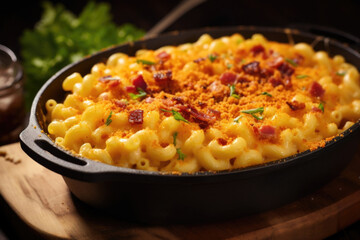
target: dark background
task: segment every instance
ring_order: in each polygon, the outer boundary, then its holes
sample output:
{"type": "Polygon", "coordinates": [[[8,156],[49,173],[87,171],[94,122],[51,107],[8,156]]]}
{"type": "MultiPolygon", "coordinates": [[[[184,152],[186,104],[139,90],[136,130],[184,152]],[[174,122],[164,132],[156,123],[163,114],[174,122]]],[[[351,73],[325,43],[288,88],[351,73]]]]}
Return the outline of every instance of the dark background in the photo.
{"type": "MultiPolygon", "coordinates": [[[[181,30],[211,26],[225,26],[246,25],[273,26],[284,27],[302,24],[310,26],[322,26],[346,32],[360,38],[359,16],[360,12],[360,0],[341,0],[331,1],[327,0],[313,1],[302,0],[274,1],[263,1],[255,0],[241,1],[219,0],[208,0],[186,14],[169,27],[166,31],[181,30]]],[[[7,0],[0,3],[0,43],[9,47],[20,57],[20,51],[19,38],[25,29],[31,29],[40,18],[42,12],[41,1],[25,1],[7,0]]],[[[113,18],[114,22],[119,25],[126,22],[130,22],[147,31],[181,1],[177,0],[168,1],[164,0],[130,1],[109,1],[113,18]]],[[[360,239],[360,222],[359,222],[329,238],[331,239],[360,239]]],[[[0,239],[17,238],[16,234],[0,210],[0,239]],[[2,231],[8,236],[3,236],[2,231]]],[[[63,3],[66,8],[76,14],[80,13],[87,1],[51,1],[63,3]]],[[[0,201],[2,209],[6,208],[4,201],[0,201]]]]}
{"type": "MultiPolygon", "coordinates": [[[[217,0],[208,0],[183,16],[169,28],[166,30],[180,30],[210,26],[241,25],[280,26],[288,26],[296,24],[321,25],[341,30],[360,37],[359,17],[360,13],[360,0],[337,0],[333,1],[325,0],[315,0],[311,1],[305,0],[300,1],[296,0],[279,1],[273,0],[269,1],[249,0],[245,1],[217,0]]],[[[18,55],[20,50],[19,39],[24,29],[33,28],[34,25],[40,18],[42,10],[41,5],[42,1],[24,1],[8,0],[2,2],[0,6],[0,43],[9,47],[18,55]]],[[[145,30],[149,30],[153,26],[174,7],[181,1],[177,0],[114,1],[108,0],[112,7],[112,13],[115,23],[119,24],[130,22],[145,30]]],[[[54,2],[61,2],[69,9],[76,14],[80,13],[87,1],[81,0],[76,1],[51,1],[54,2]]]]}

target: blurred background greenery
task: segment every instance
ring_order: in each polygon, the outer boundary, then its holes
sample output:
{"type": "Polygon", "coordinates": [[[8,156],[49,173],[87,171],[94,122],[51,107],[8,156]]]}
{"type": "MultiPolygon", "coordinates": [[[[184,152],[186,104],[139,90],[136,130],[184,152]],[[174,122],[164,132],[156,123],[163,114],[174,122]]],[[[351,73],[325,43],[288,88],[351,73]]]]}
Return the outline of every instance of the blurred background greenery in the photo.
{"type": "Polygon", "coordinates": [[[26,101],[28,109],[32,100],[43,83],[59,70],[67,65],[95,52],[108,47],[125,42],[137,40],[144,35],[144,31],[129,23],[125,23],[119,26],[113,22],[109,4],[105,3],[96,3],[92,1],[87,3],[78,16],[69,11],[60,3],[54,4],[45,1],[42,5],[43,12],[41,18],[35,25],[34,29],[26,29],[20,37],[20,51],[22,59],[22,63],[27,81],[25,81],[26,101]]]}

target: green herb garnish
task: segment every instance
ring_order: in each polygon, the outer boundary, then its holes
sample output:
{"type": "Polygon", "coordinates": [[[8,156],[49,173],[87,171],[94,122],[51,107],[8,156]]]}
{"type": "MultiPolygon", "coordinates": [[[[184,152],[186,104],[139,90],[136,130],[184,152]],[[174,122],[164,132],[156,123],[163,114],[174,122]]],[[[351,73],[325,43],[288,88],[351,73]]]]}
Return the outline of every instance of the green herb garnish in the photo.
{"type": "Polygon", "coordinates": [[[181,150],[181,148],[177,148],[176,151],[178,155],[178,160],[183,160],[187,157],[186,154],[184,154],[181,150]]]}
{"type": "Polygon", "coordinates": [[[112,110],[106,120],[106,123],[105,121],[106,126],[109,126],[110,125],[112,121],[111,116],[112,118],[112,110]]]}
{"type": "Polygon", "coordinates": [[[239,120],[244,116],[241,115],[237,117],[233,120],[233,121],[237,123],[239,123],[239,120]]]}
{"type": "Polygon", "coordinates": [[[254,118],[258,120],[262,120],[263,118],[263,116],[257,116],[256,113],[258,113],[262,114],[264,110],[264,108],[263,107],[259,107],[259,108],[252,109],[240,111],[243,113],[249,114],[253,116],[254,118]]]}
{"type": "Polygon", "coordinates": [[[294,60],[287,58],[285,58],[285,61],[292,65],[292,66],[297,67],[298,65],[294,60]]]}
{"type": "Polygon", "coordinates": [[[271,97],[273,96],[269,93],[267,92],[263,92],[259,95],[265,95],[271,97]]]}
{"type": "MultiPolygon", "coordinates": [[[[177,151],[178,156],[178,160],[185,160],[183,159],[187,157],[186,156],[181,150],[181,148],[176,148],[176,153],[177,151]]],[[[179,132],[175,132],[173,135],[173,145],[176,147],[176,140],[178,133],[179,132]]],[[[166,109],[161,109],[164,110],[166,109]]]]}
{"type": "Polygon", "coordinates": [[[137,59],[136,61],[137,63],[141,63],[145,65],[153,65],[156,63],[151,61],[141,59],[137,59]]]}
{"type": "Polygon", "coordinates": [[[176,140],[178,133],[179,132],[175,132],[173,135],[173,145],[176,146],[176,140]]]}
{"type": "Polygon", "coordinates": [[[318,106],[318,107],[324,114],[324,102],[320,102],[318,106]]]}
{"type": "Polygon", "coordinates": [[[241,39],[238,39],[236,42],[236,44],[239,44],[243,42],[245,40],[241,39]]]}
{"type": "Polygon", "coordinates": [[[240,96],[237,94],[236,93],[235,85],[233,84],[234,85],[229,85],[230,89],[230,96],[236,98],[236,99],[240,99],[240,96]]]}
{"type": "Polygon", "coordinates": [[[336,75],[341,76],[345,76],[346,72],[336,72],[336,75]]]}
{"type": "Polygon", "coordinates": [[[249,114],[252,116],[256,119],[259,120],[263,120],[264,117],[262,116],[258,116],[254,114],[249,114]]]}
{"type": "Polygon", "coordinates": [[[130,93],[129,92],[129,96],[132,98],[130,99],[135,99],[133,100],[143,97],[145,97],[147,94],[145,91],[140,88],[137,88],[138,92],[138,94],[130,93]]]}
{"type": "Polygon", "coordinates": [[[29,29],[24,31],[20,39],[22,62],[27,78],[25,82],[25,90],[27,107],[29,107],[34,97],[40,88],[46,81],[63,67],[95,52],[115,44],[136,40],[143,36],[145,32],[129,24],[118,26],[112,21],[111,6],[106,3],[97,3],[94,1],[89,1],[78,16],[67,10],[61,3],[55,4],[47,1],[42,4],[43,10],[41,18],[35,25],[33,29],[29,29]]]}
{"type": "Polygon", "coordinates": [[[167,112],[171,112],[175,120],[179,121],[183,121],[187,123],[189,123],[189,121],[184,118],[181,114],[182,113],[176,112],[178,111],[173,110],[159,109],[162,111],[167,112]]]}
{"type": "Polygon", "coordinates": [[[308,75],[297,75],[296,78],[299,79],[303,79],[309,77],[308,75]]]}
{"type": "Polygon", "coordinates": [[[217,58],[217,56],[213,54],[209,54],[209,56],[208,57],[211,62],[214,62],[217,58]]]}
{"type": "Polygon", "coordinates": [[[234,66],[232,64],[228,63],[227,65],[226,63],[227,69],[230,69],[234,66]]]}
{"type": "Polygon", "coordinates": [[[253,109],[245,110],[240,111],[243,113],[252,114],[259,113],[263,113],[264,109],[263,107],[261,107],[253,109]]]}

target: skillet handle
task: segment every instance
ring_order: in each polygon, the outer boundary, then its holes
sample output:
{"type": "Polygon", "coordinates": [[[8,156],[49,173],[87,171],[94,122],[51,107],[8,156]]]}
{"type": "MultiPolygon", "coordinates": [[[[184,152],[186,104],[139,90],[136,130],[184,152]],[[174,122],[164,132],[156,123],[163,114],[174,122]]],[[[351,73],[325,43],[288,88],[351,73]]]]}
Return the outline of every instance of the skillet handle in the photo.
{"type": "Polygon", "coordinates": [[[332,38],[337,40],[343,43],[345,43],[349,44],[351,48],[355,49],[356,51],[360,52],[360,38],[357,37],[349,33],[330,27],[322,26],[318,25],[300,24],[293,24],[288,27],[294,28],[307,32],[318,35],[320,35],[332,38]]]}
{"type": "Polygon", "coordinates": [[[94,178],[96,174],[95,173],[94,168],[90,165],[94,165],[89,161],[73,156],[65,151],[57,147],[44,133],[40,131],[40,127],[35,127],[30,123],[25,130],[22,131],[20,135],[20,143],[23,150],[26,153],[34,160],[49,169],[55,172],[68,177],[88,181],[94,178]]]}

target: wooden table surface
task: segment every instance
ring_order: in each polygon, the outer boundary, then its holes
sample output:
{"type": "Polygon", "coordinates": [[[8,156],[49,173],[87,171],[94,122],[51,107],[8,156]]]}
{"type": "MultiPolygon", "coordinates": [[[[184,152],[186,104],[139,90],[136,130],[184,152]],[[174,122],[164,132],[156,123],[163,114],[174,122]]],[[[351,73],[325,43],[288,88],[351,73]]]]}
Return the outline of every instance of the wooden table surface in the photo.
{"type": "Polygon", "coordinates": [[[296,201],[279,208],[259,214],[221,222],[187,225],[182,224],[162,226],[143,225],[122,220],[114,216],[107,215],[85,205],[75,198],[69,191],[61,176],[41,166],[27,156],[21,149],[18,143],[0,147],[0,192],[5,203],[22,225],[36,233],[36,238],[53,239],[210,239],[322,239],[330,236],[342,230],[360,219],[360,154],[356,155],[353,160],[341,175],[317,191],[296,201]]]}

